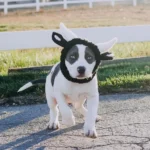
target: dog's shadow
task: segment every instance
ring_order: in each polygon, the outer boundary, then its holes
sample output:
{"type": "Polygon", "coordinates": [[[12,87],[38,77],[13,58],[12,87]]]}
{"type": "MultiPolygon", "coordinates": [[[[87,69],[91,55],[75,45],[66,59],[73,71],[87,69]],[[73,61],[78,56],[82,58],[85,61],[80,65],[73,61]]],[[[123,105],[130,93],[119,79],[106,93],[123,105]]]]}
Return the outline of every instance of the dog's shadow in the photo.
{"type": "Polygon", "coordinates": [[[23,125],[37,118],[39,118],[43,116],[48,114],[49,111],[47,105],[28,105],[30,106],[18,107],[20,106],[14,107],[0,107],[0,133],[2,133],[8,130],[8,129],[15,128],[19,126],[23,125]],[[8,116],[4,117],[1,116],[5,116],[5,114],[8,116]]]}
{"type": "MultiPolygon", "coordinates": [[[[45,129],[35,133],[28,135],[28,136],[17,139],[16,140],[0,146],[0,149],[4,150],[8,149],[12,148],[10,149],[17,150],[24,149],[28,149],[39,143],[51,138],[53,138],[57,136],[59,136],[65,133],[75,130],[81,129],[83,127],[83,123],[78,123],[80,124],[63,129],[57,130],[53,130],[45,129]]],[[[41,146],[43,147],[39,147],[38,149],[42,149],[41,150],[45,148],[45,147],[41,146]]]]}

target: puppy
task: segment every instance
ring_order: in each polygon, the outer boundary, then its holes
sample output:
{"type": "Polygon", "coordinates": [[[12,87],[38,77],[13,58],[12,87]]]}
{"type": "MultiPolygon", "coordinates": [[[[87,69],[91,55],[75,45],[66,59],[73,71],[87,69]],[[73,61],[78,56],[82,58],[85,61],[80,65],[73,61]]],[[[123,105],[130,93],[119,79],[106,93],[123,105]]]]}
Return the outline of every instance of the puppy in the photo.
{"type": "Polygon", "coordinates": [[[58,118],[59,118],[59,110],[62,117],[62,123],[69,126],[71,125],[75,125],[75,118],[72,111],[68,105],[68,102],[72,104],[75,108],[78,111],[85,117],[84,130],[84,135],[92,138],[96,138],[97,136],[95,124],[98,109],[99,101],[98,85],[97,82],[96,72],[101,60],[108,60],[113,59],[113,55],[109,51],[117,41],[116,37],[105,43],[94,44],[88,41],[79,38],[70,30],[62,23],[60,23],[60,31],[62,35],[53,31],[52,37],[53,41],[57,44],[63,48],[61,53],[60,62],[54,65],[50,72],[47,76],[46,80],[38,80],[32,81],[26,84],[18,90],[19,92],[24,90],[38,83],[45,82],[45,90],[47,102],[50,109],[50,120],[48,126],[50,129],[57,130],[60,126],[58,118]],[[84,107],[84,104],[87,99],[87,108],[84,107]]]}

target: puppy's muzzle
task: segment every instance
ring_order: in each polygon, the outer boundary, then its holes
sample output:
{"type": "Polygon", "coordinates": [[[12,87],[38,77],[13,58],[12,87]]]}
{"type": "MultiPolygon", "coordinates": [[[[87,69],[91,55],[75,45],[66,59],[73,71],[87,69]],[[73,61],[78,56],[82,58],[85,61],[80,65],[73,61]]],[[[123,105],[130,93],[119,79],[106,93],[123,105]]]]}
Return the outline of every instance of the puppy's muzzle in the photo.
{"type": "Polygon", "coordinates": [[[83,66],[79,66],[77,69],[78,73],[79,73],[78,77],[83,77],[85,74],[85,70],[87,69],[83,66]]]}

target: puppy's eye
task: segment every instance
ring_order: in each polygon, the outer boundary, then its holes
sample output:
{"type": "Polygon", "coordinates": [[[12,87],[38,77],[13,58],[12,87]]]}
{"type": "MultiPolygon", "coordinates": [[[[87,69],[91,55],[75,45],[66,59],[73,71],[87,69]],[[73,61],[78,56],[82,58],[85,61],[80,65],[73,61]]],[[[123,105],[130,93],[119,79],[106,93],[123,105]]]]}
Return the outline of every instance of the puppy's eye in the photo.
{"type": "Polygon", "coordinates": [[[87,59],[90,60],[93,58],[90,56],[88,56],[87,59]]]}
{"type": "Polygon", "coordinates": [[[75,55],[71,55],[70,57],[71,59],[75,59],[77,57],[75,55]]]}

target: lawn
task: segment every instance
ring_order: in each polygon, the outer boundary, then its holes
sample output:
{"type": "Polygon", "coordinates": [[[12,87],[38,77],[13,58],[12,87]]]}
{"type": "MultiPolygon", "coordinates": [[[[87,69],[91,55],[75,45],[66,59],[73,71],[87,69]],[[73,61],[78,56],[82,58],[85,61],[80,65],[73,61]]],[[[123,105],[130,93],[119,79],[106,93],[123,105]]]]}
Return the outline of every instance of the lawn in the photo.
{"type": "MultiPolygon", "coordinates": [[[[50,65],[54,64],[59,61],[59,58],[61,49],[57,48],[53,48],[51,49],[47,49],[29,50],[24,50],[4,52],[0,52],[0,75],[7,75],[7,72],[9,68],[15,68],[37,66],[50,65]]],[[[115,57],[115,59],[121,58],[140,57],[146,56],[150,56],[150,42],[142,42],[140,43],[132,43],[120,44],[116,44],[111,51],[114,53],[115,57]]]]}
{"type": "MultiPolygon", "coordinates": [[[[71,8],[67,10],[58,9],[54,10],[55,9],[50,10],[50,9],[36,13],[32,10],[28,11],[22,11],[12,12],[5,16],[0,13],[0,31],[11,31],[26,30],[43,29],[47,29],[58,28],[59,22],[63,22],[69,27],[75,28],[78,27],[87,27],[108,26],[150,24],[150,6],[139,6],[135,7],[127,6],[118,6],[114,7],[104,6],[95,6],[94,9],[90,9],[84,6],[76,8],[71,8]]],[[[54,49],[18,50],[4,52],[0,52],[0,101],[6,99],[6,104],[8,100],[10,104],[13,104],[15,100],[10,98],[11,97],[23,95],[23,96],[32,94],[33,95],[38,95],[40,96],[44,94],[44,86],[33,87],[23,92],[18,94],[16,91],[25,83],[29,81],[37,78],[46,77],[47,72],[30,73],[18,74],[11,74],[8,76],[7,72],[9,68],[13,68],[34,66],[38,66],[49,65],[54,64],[59,61],[60,49],[56,48],[52,48],[54,49]]],[[[98,70],[99,88],[101,94],[106,94],[120,92],[122,93],[127,92],[150,92],[150,61],[143,62],[139,61],[139,62],[126,63],[122,63],[114,65],[109,65],[103,66],[98,70]]],[[[150,42],[144,42],[139,43],[134,43],[118,44],[113,47],[112,51],[115,55],[115,59],[118,58],[126,58],[133,57],[150,56],[150,42]]],[[[23,102],[18,101],[17,104],[27,104],[28,102],[21,101],[23,102]]]]}
{"type": "MultiPolygon", "coordinates": [[[[99,90],[101,94],[119,93],[134,92],[138,93],[139,92],[150,92],[150,58],[146,61],[132,62],[128,62],[116,64],[111,64],[103,66],[98,70],[99,90]]],[[[44,94],[44,85],[40,85],[38,86],[32,87],[20,93],[17,93],[17,90],[24,84],[32,80],[39,78],[45,78],[48,72],[44,71],[41,72],[17,74],[11,74],[8,76],[6,75],[0,76],[1,85],[0,86],[0,97],[6,104],[8,100],[10,105],[11,104],[15,103],[16,104],[24,104],[35,103],[38,101],[36,100],[27,101],[25,97],[25,99],[21,98],[21,101],[17,99],[12,99],[9,97],[30,95],[32,100],[35,95],[37,100],[37,96],[43,96],[44,94]],[[32,97],[31,95],[32,92],[32,97]]],[[[41,99],[43,100],[40,99],[40,103],[45,102],[45,98],[41,99]]]]}
{"type": "Polygon", "coordinates": [[[100,68],[98,71],[99,87],[101,93],[114,93],[119,92],[123,93],[128,92],[150,92],[150,57],[149,60],[145,61],[146,62],[141,61],[137,62],[126,62],[118,64],[112,65],[110,64],[100,68]]]}

